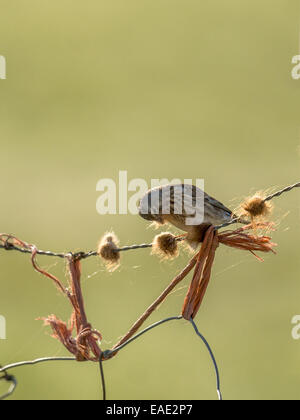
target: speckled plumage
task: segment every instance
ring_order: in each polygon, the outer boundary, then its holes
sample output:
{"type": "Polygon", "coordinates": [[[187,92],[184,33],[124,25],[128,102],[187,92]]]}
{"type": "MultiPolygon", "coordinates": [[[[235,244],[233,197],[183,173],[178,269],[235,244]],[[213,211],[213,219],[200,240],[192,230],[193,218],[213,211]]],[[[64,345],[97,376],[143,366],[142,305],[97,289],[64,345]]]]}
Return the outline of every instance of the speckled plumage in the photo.
{"type": "MultiPolygon", "coordinates": [[[[144,219],[156,222],[160,224],[169,223],[182,230],[187,232],[187,242],[194,248],[202,241],[203,235],[208,226],[213,225],[219,225],[231,220],[232,218],[236,217],[231,210],[215,199],[197,187],[186,184],[176,184],[150,189],[140,201],[139,213],[144,219]],[[197,211],[198,219],[192,219],[197,211]]],[[[240,220],[241,224],[247,222],[240,220]]]]}

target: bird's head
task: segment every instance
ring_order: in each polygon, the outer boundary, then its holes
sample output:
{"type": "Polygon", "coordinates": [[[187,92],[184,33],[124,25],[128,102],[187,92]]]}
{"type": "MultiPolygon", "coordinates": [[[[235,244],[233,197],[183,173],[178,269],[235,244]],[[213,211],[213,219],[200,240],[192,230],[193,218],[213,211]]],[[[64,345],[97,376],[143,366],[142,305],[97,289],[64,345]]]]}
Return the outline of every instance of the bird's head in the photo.
{"type": "Polygon", "coordinates": [[[139,215],[146,220],[162,224],[164,223],[162,215],[162,191],[161,187],[157,187],[150,190],[146,193],[140,201],[139,208],[139,215]]]}

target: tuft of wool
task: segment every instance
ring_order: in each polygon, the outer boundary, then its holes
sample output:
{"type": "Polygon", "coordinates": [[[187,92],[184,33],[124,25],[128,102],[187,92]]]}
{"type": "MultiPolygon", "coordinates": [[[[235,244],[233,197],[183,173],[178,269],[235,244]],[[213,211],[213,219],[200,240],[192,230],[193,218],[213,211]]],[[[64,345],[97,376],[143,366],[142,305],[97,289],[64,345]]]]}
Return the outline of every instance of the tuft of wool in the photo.
{"type": "Polygon", "coordinates": [[[156,235],[153,242],[152,249],[152,253],[155,254],[164,259],[174,258],[178,256],[178,243],[175,236],[172,234],[168,232],[163,232],[163,233],[156,235]]]}
{"type": "Polygon", "coordinates": [[[242,213],[251,217],[252,220],[258,218],[262,219],[268,217],[272,210],[272,206],[270,202],[264,200],[264,196],[260,193],[256,193],[255,195],[251,197],[246,199],[244,203],[241,204],[242,213]]]}
{"type": "Polygon", "coordinates": [[[109,271],[113,271],[119,266],[120,262],[120,252],[118,251],[119,241],[114,232],[107,232],[100,240],[98,246],[97,252],[99,256],[103,259],[109,271]]]}

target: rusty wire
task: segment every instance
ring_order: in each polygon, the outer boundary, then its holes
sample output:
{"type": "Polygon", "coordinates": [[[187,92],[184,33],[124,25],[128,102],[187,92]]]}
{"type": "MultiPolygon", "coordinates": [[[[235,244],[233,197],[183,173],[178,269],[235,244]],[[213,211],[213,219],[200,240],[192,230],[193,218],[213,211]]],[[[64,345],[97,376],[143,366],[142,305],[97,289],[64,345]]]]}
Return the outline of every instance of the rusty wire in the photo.
{"type": "MultiPolygon", "coordinates": [[[[97,251],[60,253],[41,250],[32,245],[20,240],[12,235],[0,234],[2,242],[0,248],[9,251],[17,251],[23,253],[31,254],[32,264],[35,269],[53,280],[61,291],[70,299],[74,310],[71,320],[72,328],[76,325],[77,333],[76,343],[72,341],[71,332],[57,319],[48,319],[48,322],[62,343],[67,342],[66,348],[76,357],[54,358],[42,358],[31,361],[12,364],[0,369],[0,373],[5,373],[0,378],[12,383],[9,389],[0,399],[8,398],[15,391],[17,384],[16,378],[7,374],[7,370],[21,366],[37,364],[48,361],[81,361],[90,360],[99,362],[103,395],[103,399],[107,398],[103,366],[103,362],[116,355],[119,351],[145,333],[167,321],[184,318],[190,321],[196,333],[206,345],[215,368],[218,398],[222,399],[220,388],[220,377],[216,360],[208,343],[199,331],[193,319],[199,308],[203,296],[197,294],[193,307],[186,307],[183,311],[181,316],[167,318],[149,326],[142,331],[135,334],[144,322],[177,284],[196,266],[194,276],[200,279],[199,258],[201,251],[194,256],[188,264],[135,323],[124,337],[110,350],[102,351],[96,343],[97,338],[101,338],[101,334],[92,329],[86,318],[80,288],[80,272],[79,261],[94,256],[98,255],[97,251]],[[35,260],[36,255],[52,256],[68,260],[71,279],[70,285],[73,289],[71,293],[63,286],[57,278],[39,267],[35,260]],[[94,355],[89,355],[90,351],[94,355]]],[[[223,237],[223,244],[250,250],[247,245],[251,242],[253,251],[257,245],[250,236],[242,232],[249,227],[234,231],[222,233],[219,237],[220,244],[223,237]]],[[[264,198],[264,201],[269,201],[295,188],[300,187],[300,183],[296,183],[264,198]]],[[[152,247],[153,243],[149,244],[134,245],[117,248],[116,252],[127,251],[152,247]]],[[[217,226],[213,227],[214,232],[237,222],[238,218],[217,226]]],[[[268,242],[266,246],[271,251],[273,246],[268,237],[262,237],[268,242]]],[[[201,286],[205,292],[209,278],[201,286]]],[[[259,250],[264,246],[261,241],[259,245],[259,250]]],[[[181,236],[176,240],[185,240],[181,236]]],[[[210,275],[211,265],[208,269],[210,275]]]]}

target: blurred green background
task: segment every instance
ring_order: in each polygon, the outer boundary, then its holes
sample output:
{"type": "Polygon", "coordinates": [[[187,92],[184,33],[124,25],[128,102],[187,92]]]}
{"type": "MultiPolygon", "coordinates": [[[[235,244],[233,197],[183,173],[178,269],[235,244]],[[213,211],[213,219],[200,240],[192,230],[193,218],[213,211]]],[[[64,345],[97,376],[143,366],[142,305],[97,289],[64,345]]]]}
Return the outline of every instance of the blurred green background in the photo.
{"type": "MultiPolygon", "coordinates": [[[[298,0],[217,0],[103,1],[39,0],[15,1],[1,0],[0,33],[0,53],[7,59],[7,80],[0,80],[1,196],[1,232],[11,233],[43,249],[62,251],[95,249],[98,240],[106,230],[113,228],[124,245],[151,241],[155,232],[138,216],[99,216],[96,211],[96,182],[103,177],[118,180],[118,170],[128,170],[129,178],[204,178],[207,192],[234,208],[244,196],[258,189],[279,188],[299,180],[299,116],[300,82],[291,79],[292,57],[299,54],[299,28],[300,4],[298,0]]],[[[300,395],[300,342],[291,339],[292,317],[300,313],[299,240],[299,192],[295,191],[276,201],[275,220],[282,220],[273,238],[279,244],[277,256],[267,255],[263,264],[247,253],[219,247],[208,292],[196,320],[199,328],[213,347],[221,372],[223,394],[225,399],[298,399],[300,395]]],[[[206,350],[188,323],[183,321],[166,324],[146,335],[105,364],[108,399],[216,399],[214,370],[206,350]]],[[[95,258],[83,262],[83,287],[89,320],[104,335],[103,348],[110,348],[187,262],[188,254],[183,252],[176,261],[162,263],[146,249],[122,255],[122,265],[114,274],[107,273],[101,261],[95,258]]],[[[71,310],[50,281],[33,271],[28,255],[0,251],[0,313],[7,319],[7,340],[0,340],[0,364],[46,356],[69,355],[36,318],[54,313],[67,321],[71,310]]],[[[13,399],[100,399],[101,393],[97,364],[60,363],[14,369],[19,384],[13,399]]],[[[147,324],[179,313],[189,282],[189,277],[160,307],[147,324]]],[[[66,271],[63,261],[40,257],[38,263],[63,279],[66,271]]],[[[0,393],[4,392],[6,384],[0,383],[0,393]]]]}

